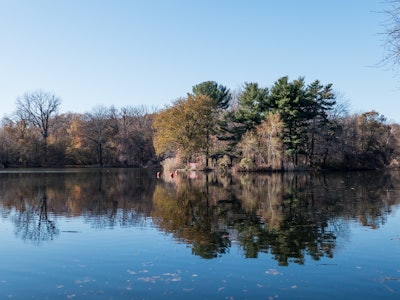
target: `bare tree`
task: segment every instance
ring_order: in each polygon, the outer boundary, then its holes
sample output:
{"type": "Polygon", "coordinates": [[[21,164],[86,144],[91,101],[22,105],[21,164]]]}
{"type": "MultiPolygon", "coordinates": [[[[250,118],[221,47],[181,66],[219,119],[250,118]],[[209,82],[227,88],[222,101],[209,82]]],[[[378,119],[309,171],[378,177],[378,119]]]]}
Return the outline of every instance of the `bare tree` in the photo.
{"type": "Polygon", "coordinates": [[[117,154],[117,158],[120,163],[124,165],[139,166],[143,165],[149,162],[154,155],[154,151],[152,139],[153,134],[152,127],[152,119],[150,111],[146,106],[125,106],[120,109],[119,116],[119,128],[118,133],[115,137],[118,151],[117,154]]]}
{"type": "Polygon", "coordinates": [[[81,126],[81,133],[86,140],[96,148],[97,163],[101,166],[103,165],[104,155],[105,148],[109,142],[112,136],[117,134],[114,121],[115,117],[114,109],[113,107],[109,108],[104,106],[96,106],[91,111],[86,113],[83,118],[83,122],[81,126]]]}
{"type": "Polygon", "coordinates": [[[51,119],[53,115],[57,114],[61,101],[57,96],[50,92],[46,92],[42,90],[35,90],[37,91],[25,93],[22,97],[17,98],[16,102],[17,112],[17,116],[20,120],[29,124],[38,129],[40,134],[43,139],[44,159],[46,163],[47,151],[47,140],[51,126],[52,126],[51,119]]]}
{"type": "Polygon", "coordinates": [[[29,93],[25,93],[24,96],[18,98],[16,102],[18,115],[28,119],[31,124],[37,128],[38,128],[45,142],[49,135],[50,121],[50,117],[58,112],[58,109],[61,103],[60,99],[52,93],[41,90],[39,90],[29,93]]]}
{"type": "Polygon", "coordinates": [[[394,68],[400,66],[400,0],[388,0],[384,1],[389,7],[382,12],[388,17],[383,24],[384,28],[384,32],[383,33],[385,37],[384,42],[385,51],[385,55],[381,63],[383,65],[388,66],[394,68]]]}

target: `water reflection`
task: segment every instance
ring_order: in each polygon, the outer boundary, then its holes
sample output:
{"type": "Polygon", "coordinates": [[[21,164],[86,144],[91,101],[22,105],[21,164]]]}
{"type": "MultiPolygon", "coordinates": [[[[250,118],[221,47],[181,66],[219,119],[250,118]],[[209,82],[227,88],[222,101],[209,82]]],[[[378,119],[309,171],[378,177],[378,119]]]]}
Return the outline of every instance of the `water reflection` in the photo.
{"type": "Polygon", "coordinates": [[[303,264],[307,257],[317,261],[322,257],[334,257],[337,237],[344,237],[349,234],[349,220],[355,220],[364,226],[375,229],[383,225],[394,206],[399,204],[400,175],[396,172],[371,172],[340,174],[243,174],[236,176],[213,173],[197,173],[195,177],[183,172],[171,178],[157,179],[152,172],[145,170],[120,169],[100,170],[66,170],[39,172],[0,172],[0,212],[2,217],[14,223],[16,237],[39,244],[50,241],[57,237],[62,230],[56,219],[61,216],[70,218],[81,217],[95,228],[146,226],[145,220],[151,218],[158,229],[172,235],[178,241],[190,245],[193,254],[208,259],[219,257],[230,251],[233,244],[238,245],[246,258],[256,258],[261,253],[268,253],[283,266],[292,263],[303,264]]]}
{"type": "Polygon", "coordinates": [[[2,217],[9,218],[14,222],[16,235],[25,240],[30,240],[37,243],[52,240],[60,231],[56,223],[56,217],[62,216],[71,218],[80,216],[93,226],[99,228],[118,226],[130,227],[143,221],[143,216],[149,216],[152,203],[148,201],[153,193],[155,181],[148,180],[147,172],[140,170],[125,172],[121,170],[75,170],[71,171],[22,172],[0,173],[0,209],[2,217]]]}
{"type": "Polygon", "coordinates": [[[173,234],[176,239],[192,245],[193,254],[206,258],[213,258],[222,255],[228,251],[232,243],[239,243],[245,258],[256,258],[261,253],[269,253],[282,265],[287,265],[291,262],[303,264],[307,255],[316,261],[323,257],[333,257],[337,237],[344,237],[349,234],[349,220],[356,220],[366,227],[377,228],[385,223],[387,215],[391,212],[392,206],[398,204],[399,173],[365,172],[361,173],[320,175],[303,173],[258,175],[250,174],[238,176],[220,176],[214,173],[206,175],[200,173],[198,180],[191,180],[185,173],[170,179],[166,179],[156,186],[154,194],[152,215],[160,229],[173,234]]]}
{"type": "Polygon", "coordinates": [[[29,204],[21,199],[20,198],[19,208],[16,212],[13,218],[13,222],[15,223],[15,234],[25,240],[30,240],[39,244],[42,241],[52,240],[58,235],[59,231],[54,220],[50,219],[48,211],[48,199],[45,191],[44,190],[42,197],[38,197],[37,201],[33,201],[29,204]]]}

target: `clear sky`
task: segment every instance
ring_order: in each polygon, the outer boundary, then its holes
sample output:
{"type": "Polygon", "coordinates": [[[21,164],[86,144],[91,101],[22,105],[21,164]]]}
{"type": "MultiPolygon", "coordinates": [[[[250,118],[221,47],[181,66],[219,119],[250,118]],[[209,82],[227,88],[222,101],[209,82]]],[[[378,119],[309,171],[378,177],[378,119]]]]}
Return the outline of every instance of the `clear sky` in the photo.
{"type": "Polygon", "coordinates": [[[387,6],[379,0],[152,0],[0,0],[0,117],[15,111],[15,99],[27,92],[39,89],[52,92],[62,99],[61,112],[86,112],[98,105],[161,107],[190,92],[193,85],[212,79],[234,91],[247,82],[256,82],[263,87],[271,87],[278,78],[288,75],[291,80],[304,76],[308,84],[318,78],[323,84],[332,83],[335,90],[350,103],[351,112],[377,111],[393,121],[400,122],[400,77],[394,71],[375,66],[384,57],[383,23],[387,16],[381,13],[387,6]]]}

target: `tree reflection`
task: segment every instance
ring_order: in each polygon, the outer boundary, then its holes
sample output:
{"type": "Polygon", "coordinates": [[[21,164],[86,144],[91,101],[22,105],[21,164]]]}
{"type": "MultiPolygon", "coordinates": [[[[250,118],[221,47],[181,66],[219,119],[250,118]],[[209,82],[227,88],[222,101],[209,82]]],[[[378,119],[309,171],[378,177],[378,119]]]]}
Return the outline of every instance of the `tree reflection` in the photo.
{"type": "Polygon", "coordinates": [[[111,228],[115,226],[127,227],[140,225],[151,212],[151,196],[154,190],[154,180],[149,180],[149,173],[142,170],[118,170],[95,169],[93,170],[49,171],[45,170],[41,171],[31,170],[19,172],[0,173],[0,215],[4,218],[8,218],[14,222],[16,235],[25,240],[30,240],[38,243],[52,240],[61,232],[57,227],[56,221],[58,217],[81,217],[92,226],[98,228],[111,228]]]}
{"type": "Polygon", "coordinates": [[[375,174],[378,179],[372,180],[370,174],[364,178],[363,173],[348,175],[337,174],[328,176],[302,173],[289,174],[247,175],[222,177],[217,174],[200,174],[199,179],[193,180],[182,174],[172,180],[158,182],[154,195],[154,207],[152,215],[161,229],[172,234],[177,239],[191,245],[193,254],[206,258],[213,258],[228,252],[233,242],[238,243],[246,258],[256,258],[261,253],[270,254],[283,266],[293,263],[304,264],[307,257],[313,260],[318,260],[322,257],[333,258],[337,237],[348,235],[348,219],[358,220],[362,225],[374,228],[384,223],[391,206],[397,202],[396,197],[387,197],[387,190],[393,189],[393,179],[398,183],[399,179],[387,175],[375,174]]]}
{"type": "Polygon", "coordinates": [[[154,193],[154,207],[152,215],[156,223],[161,228],[169,232],[173,233],[175,238],[186,243],[192,244],[192,252],[204,258],[213,258],[225,253],[230,246],[227,229],[219,226],[218,225],[218,216],[215,207],[210,206],[204,189],[191,185],[190,182],[182,183],[177,190],[170,190],[166,187],[157,186],[154,193]]]}
{"type": "Polygon", "coordinates": [[[56,222],[60,217],[79,217],[92,226],[103,230],[115,227],[146,226],[146,220],[151,220],[161,230],[171,234],[176,240],[190,245],[193,254],[208,259],[219,257],[229,252],[232,246],[237,245],[245,258],[256,258],[263,254],[272,256],[281,266],[292,263],[303,264],[308,260],[318,260],[324,257],[331,258],[335,254],[338,238],[344,238],[349,235],[349,220],[373,229],[383,225],[393,206],[400,204],[400,173],[390,173],[370,172],[341,174],[316,174],[304,173],[282,174],[238,174],[198,173],[195,180],[183,171],[172,178],[158,179],[146,170],[117,169],[113,170],[100,169],[50,173],[42,172],[12,173],[0,172],[0,217],[14,221],[16,236],[38,243],[53,240],[60,232],[56,222]]]}
{"type": "Polygon", "coordinates": [[[48,199],[45,191],[42,196],[32,201],[38,203],[35,205],[29,205],[27,201],[21,200],[21,209],[15,214],[14,219],[16,231],[16,235],[21,237],[24,240],[28,240],[40,244],[40,242],[45,241],[53,240],[55,236],[59,234],[59,230],[56,225],[55,221],[50,220],[48,212],[48,199]]]}

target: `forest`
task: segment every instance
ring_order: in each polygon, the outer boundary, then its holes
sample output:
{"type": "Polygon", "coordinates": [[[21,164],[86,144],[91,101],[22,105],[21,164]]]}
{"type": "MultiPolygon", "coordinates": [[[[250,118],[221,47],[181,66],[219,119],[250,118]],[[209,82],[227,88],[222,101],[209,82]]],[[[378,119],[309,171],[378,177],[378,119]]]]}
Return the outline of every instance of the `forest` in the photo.
{"type": "Polygon", "coordinates": [[[166,171],[193,168],[204,170],[213,169],[257,172],[299,170],[358,170],[396,168],[400,162],[400,124],[388,124],[384,116],[375,111],[349,114],[347,104],[339,100],[331,84],[322,84],[318,79],[308,84],[303,76],[291,81],[287,76],[280,78],[268,88],[253,82],[245,82],[240,90],[231,91],[225,86],[213,81],[207,81],[197,84],[183,97],[160,109],[143,106],[129,106],[118,108],[114,106],[97,106],[87,113],[59,113],[61,99],[52,93],[41,90],[26,93],[17,99],[15,114],[2,118],[0,128],[0,167],[66,167],[89,166],[126,167],[161,167],[166,171]]]}

